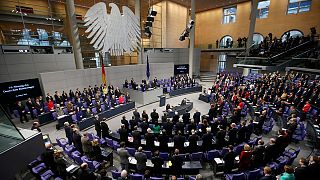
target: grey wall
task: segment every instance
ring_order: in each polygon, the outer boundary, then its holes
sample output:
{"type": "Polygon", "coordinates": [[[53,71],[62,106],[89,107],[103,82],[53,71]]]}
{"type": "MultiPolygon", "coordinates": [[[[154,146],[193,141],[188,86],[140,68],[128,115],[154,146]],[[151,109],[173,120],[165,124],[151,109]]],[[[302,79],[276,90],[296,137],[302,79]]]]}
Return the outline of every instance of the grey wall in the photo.
{"type": "MultiPolygon", "coordinates": [[[[97,85],[99,86],[102,82],[101,68],[94,68],[92,69],[86,69],[70,70],[44,73],[40,73],[40,81],[42,85],[43,91],[45,94],[48,93],[53,94],[55,90],[62,91],[68,91],[71,89],[75,90],[77,87],[81,90],[85,87],[97,85]]],[[[146,79],[146,64],[141,64],[137,65],[129,65],[123,66],[105,67],[107,83],[122,88],[122,85],[127,78],[129,82],[133,77],[136,82],[140,83],[142,79],[146,79]]],[[[150,68],[151,80],[155,77],[159,79],[164,78],[168,78],[173,75],[174,71],[174,63],[150,63],[150,68]]]]}
{"type": "MultiPolygon", "coordinates": [[[[189,49],[187,48],[173,48],[171,49],[167,49],[171,51],[169,52],[162,52],[158,49],[152,50],[145,52],[144,57],[144,63],[146,63],[146,58],[148,53],[149,61],[151,63],[166,63],[170,62],[176,64],[189,64],[189,49]]],[[[194,50],[193,73],[195,75],[199,75],[200,71],[200,60],[201,50],[196,48],[194,50]]]]}
{"type": "Polygon", "coordinates": [[[23,170],[27,169],[27,164],[34,160],[45,151],[45,148],[43,138],[41,133],[37,133],[37,134],[27,139],[21,143],[4,152],[0,154],[0,160],[1,164],[2,164],[0,169],[1,179],[4,180],[15,179],[15,174],[16,174],[23,170]]]}
{"type": "Polygon", "coordinates": [[[75,69],[75,65],[74,58],[73,54],[2,54],[0,51],[0,83],[3,82],[14,81],[26,79],[37,78],[39,77],[39,73],[45,72],[56,71],[75,69]]]}
{"type": "Polygon", "coordinates": [[[234,66],[232,65],[237,63],[237,60],[235,56],[231,56],[227,55],[226,70],[226,71],[230,71],[242,73],[243,72],[243,68],[242,68],[232,67],[234,66]]]}

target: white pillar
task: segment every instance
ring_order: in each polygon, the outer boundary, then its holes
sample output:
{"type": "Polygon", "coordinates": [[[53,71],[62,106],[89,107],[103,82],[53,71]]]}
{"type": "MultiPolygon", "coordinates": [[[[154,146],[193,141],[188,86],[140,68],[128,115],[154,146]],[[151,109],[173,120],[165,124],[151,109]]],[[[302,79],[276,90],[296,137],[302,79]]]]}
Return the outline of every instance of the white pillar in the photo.
{"type": "Polygon", "coordinates": [[[246,51],[246,55],[249,55],[250,49],[250,48],[252,45],[253,39],[253,35],[255,30],[256,16],[257,14],[258,0],[252,0],[251,3],[251,11],[250,18],[249,33],[246,47],[247,47],[246,51]]]}
{"type": "Polygon", "coordinates": [[[66,0],[66,9],[68,21],[69,31],[69,36],[71,43],[73,47],[73,51],[75,59],[76,67],[78,69],[83,69],[83,61],[81,52],[80,41],[78,31],[78,26],[77,26],[75,10],[74,0],[66,0]]]}
{"type": "MultiPolygon", "coordinates": [[[[141,28],[142,27],[141,24],[141,19],[140,21],[141,15],[141,0],[135,0],[135,15],[138,17],[140,25],[141,28]]],[[[142,35],[141,33],[141,38],[140,44],[141,46],[139,51],[138,49],[138,64],[142,64],[143,62],[143,46],[142,35]]],[[[140,31],[141,32],[142,32],[141,29],[140,27],[140,31]]]]}
{"type": "Polygon", "coordinates": [[[194,51],[195,35],[195,27],[196,23],[195,18],[195,0],[191,0],[191,20],[194,20],[195,23],[193,28],[191,30],[190,35],[189,56],[189,76],[192,77],[193,73],[193,65],[194,51]]]}

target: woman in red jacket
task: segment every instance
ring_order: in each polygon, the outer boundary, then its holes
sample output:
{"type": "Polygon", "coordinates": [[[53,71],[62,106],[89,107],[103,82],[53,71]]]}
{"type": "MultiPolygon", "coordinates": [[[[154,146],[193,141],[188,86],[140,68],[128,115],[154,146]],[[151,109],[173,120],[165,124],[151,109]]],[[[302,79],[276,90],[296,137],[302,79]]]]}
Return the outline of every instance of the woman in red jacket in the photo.
{"type": "Polygon", "coordinates": [[[47,104],[49,111],[50,111],[54,109],[54,104],[52,100],[50,98],[48,104],[48,106],[47,104]]]}
{"type": "Polygon", "coordinates": [[[299,120],[304,121],[306,118],[307,114],[309,111],[311,107],[311,105],[308,100],[302,109],[302,112],[301,119],[299,120]]]}
{"type": "Polygon", "coordinates": [[[125,102],[124,96],[122,95],[120,96],[119,97],[119,102],[120,104],[124,104],[125,102]]]}
{"type": "Polygon", "coordinates": [[[249,170],[251,166],[251,162],[252,152],[250,146],[247,144],[244,145],[244,149],[241,153],[239,159],[240,160],[239,163],[239,171],[244,171],[249,170]]]}

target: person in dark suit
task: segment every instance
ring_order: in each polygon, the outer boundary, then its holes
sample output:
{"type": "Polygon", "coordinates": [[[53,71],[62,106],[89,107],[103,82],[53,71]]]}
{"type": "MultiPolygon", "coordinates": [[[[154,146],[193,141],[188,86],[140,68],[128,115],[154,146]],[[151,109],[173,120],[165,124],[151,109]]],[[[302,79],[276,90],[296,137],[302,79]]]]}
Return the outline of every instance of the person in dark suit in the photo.
{"type": "Polygon", "coordinates": [[[190,113],[185,113],[182,115],[183,123],[185,124],[189,124],[190,122],[190,113]]]}
{"type": "Polygon", "coordinates": [[[199,142],[199,138],[200,139],[198,135],[196,134],[194,129],[192,129],[191,132],[191,137],[190,135],[188,139],[189,143],[189,151],[190,153],[194,152],[198,152],[198,148],[199,150],[197,143],[198,140],[199,142]]]}
{"type": "Polygon", "coordinates": [[[174,148],[176,149],[180,149],[183,150],[184,148],[185,137],[181,135],[181,133],[182,132],[178,131],[178,134],[173,137],[174,144],[174,148]]]}
{"type": "Polygon", "coordinates": [[[64,124],[64,128],[66,136],[68,140],[69,145],[71,145],[73,142],[73,133],[71,128],[68,122],[65,122],[64,124]]]}
{"type": "Polygon", "coordinates": [[[119,130],[120,137],[120,141],[123,142],[127,143],[128,141],[128,134],[129,134],[127,129],[126,129],[124,124],[122,124],[120,129],[119,130]]]}
{"type": "Polygon", "coordinates": [[[132,130],[133,144],[136,149],[139,147],[140,147],[141,143],[141,135],[139,131],[137,130],[137,126],[135,126],[133,132],[132,130]]]}
{"type": "Polygon", "coordinates": [[[231,173],[234,166],[234,163],[236,155],[234,151],[233,150],[233,146],[231,145],[228,146],[228,151],[223,158],[224,162],[225,162],[224,169],[224,174],[231,173]]]}
{"type": "Polygon", "coordinates": [[[101,126],[99,118],[98,114],[97,116],[96,114],[94,123],[96,132],[98,137],[101,138],[101,126]]]}
{"type": "Polygon", "coordinates": [[[149,126],[147,122],[147,119],[143,118],[143,121],[140,125],[141,130],[141,134],[143,134],[147,133],[147,128],[148,130],[149,126]]]}
{"type": "Polygon", "coordinates": [[[147,120],[148,122],[149,118],[149,117],[145,110],[143,110],[142,117],[142,118],[147,120]]]}
{"type": "Polygon", "coordinates": [[[279,130],[278,133],[278,137],[276,138],[275,145],[276,146],[278,151],[277,154],[278,155],[280,155],[285,149],[289,144],[290,143],[289,140],[290,139],[284,130],[279,130]]]}
{"type": "Polygon", "coordinates": [[[311,156],[309,160],[309,166],[308,164],[309,171],[312,176],[312,178],[316,179],[320,179],[320,160],[318,156],[311,156]]]}
{"type": "Polygon", "coordinates": [[[194,122],[197,124],[200,122],[201,114],[197,109],[196,111],[193,115],[194,122]]]}
{"type": "Polygon", "coordinates": [[[77,179],[82,180],[96,180],[96,178],[97,178],[93,172],[94,171],[90,171],[88,167],[88,164],[86,163],[82,163],[79,170],[78,169],[77,179]]]}
{"type": "Polygon", "coordinates": [[[136,108],[133,113],[133,117],[134,116],[136,121],[140,121],[140,114],[137,109],[138,108],[136,108]]]}
{"type": "Polygon", "coordinates": [[[171,164],[172,162],[171,170],[171,174],[178,176],[181,175],[182,169],[183,163],[184,165],[183,159],[180,155],[179,157],[179,150],[177,149],[175,149],[174,154],[171,158],[171,164]]]}
{"type": "Polygon", "coordinates": [[[103,138],[109,137],[109,129],[108,125],[106,121],[106,118],[103,118],[103,122],[102,120],[100,124],[101,124],[101,126],[102,138],[103,138]]]}
{"type": "Polygon", "coordinates": [[[238,132],[238,142],[239,144],[243,142],[245,142],[246,136],[247,126],[246,128],[246,123],[244,120],[241,124],[241,126],[238,132]]]}
{"type": "Polygon", "coordinates": [[[142,146],[141,148],[140,146],[135,154],[135,159],[137,160],[136,169],[137,167],[137,172],[141,174],[144,174],[144,172],[146,168],[147,157],[145,153],[142,152],[143,148],[142,150],[142,146]]]}
{"type": "Polygon", "coordinates": [[[233,123],[229,126],[231,126],[231,128],[228,133],[229,139],[228,141],[229,145],[235,145],[237,142],[237,137],[238,131],[237,127],[235,123],[233,123]]]}
{"type": "Polygon", "coordinates": [[[269,143],[265,148],[264,161],[266,163],[271,162],[276,160],[278,154],[276,153],[278,152],[277,148],[275,144],[275,140],[274,138],[270,138],[269,143]]]}
{"type": "Polygon", "coordinates": [[[264,172],[264,176],[259,179],[262,180],[276,180],[277,178],[276,177],[272,175],[272,171],[270,167],[266,166],[265,165],[263,172],[264,172]]]}
{"type": "Polygon", "coordinates": [[[55,150],[54,153],[54,165],[55,163],[54,167],[51,167],[51,169],[55,175],[61,177],[59,178],[63,178],[66,179],[67,173],[66,169],[67,167],[65,160],[62,157],[62,150],[55,150]]]}
{"type": "Polygon", "coordinates": [[[124,124],[126,129],[129,130],[129,124],[128,119],[127,121],[125,116],[123,116],[121,120],[121,124],[124,124]]]}
{"type": "Polygon", "coordinates": [[[166,130],[166,134],[170,136],[172,135],[173,125],[173,123],[172,122],[168,120],[168,122],[166,123],[161,124],[163,125],[163,129],[166,130]]]}
{"type": "Polygon", "coordinates": [[[263,140],[259,140],[258,142],[258,146],[255,146],[252,154],[252,161],[253,167],[257,167],[255,168],[261,167],[264,163],[264,153],[265,149],[264,142],[263,140]]]}
{"type": "Polygon", "coordinates": [[[152,119],[152,123],[156,123],[154,122],[158,121],[159,117],[159,115],[156,111],[156,109],[153,109],[153,111],[150,115],[151,119],[152,119]]]}
{"type": "Polygon", "coordinates": [[[205,151],[211,150],[212,148],[212,142],[213,136],[211,132],[211,128],[206,128],[206,135],[205,133],[202,137],[203,144],[202,142],[202,149],[205,151]]]}
{"type": "Polygon", "coordinates": [[[139,125],[138,124],[138,122],[135,118],[135,116],[132,116],[131,120],[129,120],[130,127],[130,131],[133,131],[135,126],[139,125]]]}
{"type": "Polygon", "coordinates": [[[23,117],[27,123],[29,121],[27,117],[27,112],[25,110],[25,106],[20,102],[22,101],[18,101],[17,106],[17,110],[19,114],[20,118],[20,122],[23,123],[24,123],[23,121],[23,117]]]}
{"type": "Polygon", "coordinates": [[[196,130],[197,128],[197,126],[193,119],[192,119],[190,124],[186,127],[189,127],[187,128],[188,134],[192,135],[190,134],[193,134],[191,132],[192,130],[196,130]]]}
{"type": "Polygon", "coordinates": [[[159,150],[162,152],[168,152],[168,148],[169,136],[167,134],[165,129],[163,129],[160,133],[159,137],[158,135],[159,146],[159,150]]]}
{"type": "Polygon", "coordinates": [[[223,128],[222,130],[222,126],[220,124],[218,127],[219,129],[216,135],[216,145],[218,149],[220,149],[225,146],[226,142],[225,141],[226,132],[223,128]]]}
{"type": "Polygon", "coordinates": [[[82,142],[81,141],[81,135],[79,131],[79,129],[75,128],[73,130],[73,141],[74,145],[78,151],[82,154],[83,154],[82,142]]]}
{"type": "Polygon", "coordinates": [[[54,158],[54,151],[51,144],[46,144],[45,147],[46,147],[45,151],[41,154],[41,158],[44,163],[46,166],[46,167],[50,168],[53,167],[53,168],[55,167],[54,158]]]}
{"type": "Polygon", "coordinates": [[[154,157],[152,157],[151,161],[154,165],[154,169],[153,167],[154,170],[153,175],[156,177],[162,177],[162,165],[164,164],[164,160],[160,157],[159,156],[159,151],[155,151],[154,153],[154,157]]]}
{"type": "Polygon", "coordinates": [[[31,118],[34,119],[35,118],[33,112],[34,108],[35,110],[34,104],[31,99],[32,98],[28,98],[27,103],[26,101],[26,106],[27,106],[30,112],[31,118]]]}
{"type": "Polygon", "coordinates": [[[299,163],[300,166],[295,168],[294,177],[295,175],[295,180],[302,180],[311,178],[310,174],[309,169],[307,166],[307,164],[308,164],[306,159],[304,158],[300,158],[299,163]]]}
{"type": "Polygon", "coordinates": [[[149,128],[148,127],[147,132],[145,135],[146,145],[146,150],[150,150],[153,151],[154,149],[154,144],[155,138],[154,134],[153,134],[151,129],[149,128]]]}
{"type": "Polygon", "coordinates": [[[185,124],[184,124],[182,119],[181,118],[177,124],[176,122],[176,131],[180,131],[183,135],[184,133],[184,128],[185,124]]]}
{"type": "Polygon", "coordinates": [[[172,119],[172,121],[175,125],[178,121],[179,122],[180,117],[178,113],[179,112],[175,112],[175,113],[172,119]]]}
{"type": "Polygon", "coordinates": [[[171,108],[170,104],[167,104],[166,107],[166,111],[169,111],[171,108]]]}

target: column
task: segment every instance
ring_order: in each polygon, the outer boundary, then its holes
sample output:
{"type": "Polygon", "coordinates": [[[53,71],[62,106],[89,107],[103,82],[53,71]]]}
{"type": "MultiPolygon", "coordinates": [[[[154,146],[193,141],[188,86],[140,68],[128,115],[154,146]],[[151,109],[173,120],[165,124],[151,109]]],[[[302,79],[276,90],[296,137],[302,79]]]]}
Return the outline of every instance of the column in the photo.
{"type": "Polygon", "coordinates": [[[250,49],[250,48],[252,45],[253,40],[253,36],[255,29],[256,17],[258,4],[258,0],[252,0],[251,3],[251,11],[250,18],[249,33],[246,47],[247,47],[246,51],[246,55],[249,55],[250,49]]]}
{"type": "Polygon", "coordinates": [[[189,48],[189,76],[192,77],[193,73],[193,65],[194,51],[195,35],[195,27],[196,23],[195,18],[195,0],[191,0],[191,19],[194,20],[195,23],[193,28],[191,30],[189,38],[190,37],[189,41],[190,39],[189,48]]]}
{"type": "Polygon", "coordinates": [[[69,32],[69,38],[73,47],[73,51],[75,59],[76,67],[78,69],[83,69],[83,61],[81,52],[80,41],[78,31],[78,26],[77,26],[75,10],[74,0],[66,0],[66,4],[67,22],[69,24],[67,24],[69,32]]]}
{"type": "Polygon", "coordinates": [[[140,27],[141,37],[140,46],[141,44],[140,50],[138,50],[138,64],[142,64],[143,62],[143,51],[144,53],[143,48],[142,33],[141,29],[142,27],[140,19],[141,17],[141,0],[135,0],[135,15],[137,16],[140,23],[140,27]]]}

